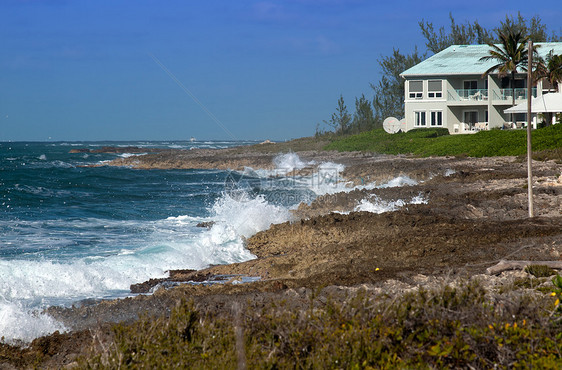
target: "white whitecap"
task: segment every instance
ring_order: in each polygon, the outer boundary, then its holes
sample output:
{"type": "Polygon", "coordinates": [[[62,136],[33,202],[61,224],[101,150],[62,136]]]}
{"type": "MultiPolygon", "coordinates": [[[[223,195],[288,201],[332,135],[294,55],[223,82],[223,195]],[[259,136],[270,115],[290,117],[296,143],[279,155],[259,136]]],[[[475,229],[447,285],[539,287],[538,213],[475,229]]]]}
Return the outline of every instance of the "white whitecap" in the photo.
{"type": "Polygon", "coordinates": [[[121,153],[123,154],[119,154],[118,157],[125,158],[133,157],[138,156],[142,156],[148,154],[146,153],[121,153]]]}

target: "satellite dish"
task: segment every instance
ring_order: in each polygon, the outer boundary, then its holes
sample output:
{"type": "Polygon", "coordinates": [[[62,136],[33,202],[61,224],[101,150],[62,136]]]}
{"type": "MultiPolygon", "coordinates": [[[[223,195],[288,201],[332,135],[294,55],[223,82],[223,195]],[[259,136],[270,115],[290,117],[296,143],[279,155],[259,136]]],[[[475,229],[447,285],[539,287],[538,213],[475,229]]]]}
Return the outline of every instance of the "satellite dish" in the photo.
{"type": "Polygon", "coordinates": [[[401,125],[399,120],[397,118],[393,117],[389,117],[384,120],[383,125],[384,130],[388,133],[392,134],[397,132],[401,129],[401,125]]]}
{"type": "Polygon", "coordinates": [[[400,124],[400,128],[402,132],[407,132],[407,129],[406,118],[402,118],[399,122],[400,124]]]}

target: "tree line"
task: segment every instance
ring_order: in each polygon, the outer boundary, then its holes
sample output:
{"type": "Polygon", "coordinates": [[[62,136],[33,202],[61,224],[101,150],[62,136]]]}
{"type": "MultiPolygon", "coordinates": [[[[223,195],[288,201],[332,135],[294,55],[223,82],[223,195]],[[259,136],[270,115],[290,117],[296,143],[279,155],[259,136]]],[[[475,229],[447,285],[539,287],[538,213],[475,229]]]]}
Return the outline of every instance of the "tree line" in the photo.
{"type": "MultiPolygon", "coordinates": [[[[330,131],[338,135],[354,134],[382,127],[383,120],[387,117],[403,117],[404,111],[404,80],[399,74],[428,58],[452,45],[490,44],[493,49],[493,44],[505,44],[506,38],[517,36],[518,42],[530,40],[534,43],[541,42],[562,42],[562,32],[548,34],[548,29],[537,14],[528,20],[519,13],[516,19],[507,15],[497,28],[487,29],[480,25],[477,20],[460,24],[456,22],[452,14],[449,15],[450,23],[448,29],[443,26],[438,29],[434,27],[433,23],[422,19],[419,23],[420,30],[425,40],[426,51],[422,54],[416,47],[412,53],[408,54],[401,53],[398,48],[393,49],[393,54],[386,56],[381,56],[377,61],[381,69],[381,78],[376,84],[370,83],[373,95],[372,101],[363,94],[355,99],[355,111],[352,115],[349,110],[341,94],[338,100],[336,110],[329,119],[323,121],[325,129],[319,124],[316,130],[317,136],[330,131]]],[[[546,60],[536,66],[536,78],[545,78],[555,85],[562,80],[562,55],[549,55],[546,60]]],[[[503,60],[499,59],[496,70],[502,73],[499,66],[503,60]]]]}

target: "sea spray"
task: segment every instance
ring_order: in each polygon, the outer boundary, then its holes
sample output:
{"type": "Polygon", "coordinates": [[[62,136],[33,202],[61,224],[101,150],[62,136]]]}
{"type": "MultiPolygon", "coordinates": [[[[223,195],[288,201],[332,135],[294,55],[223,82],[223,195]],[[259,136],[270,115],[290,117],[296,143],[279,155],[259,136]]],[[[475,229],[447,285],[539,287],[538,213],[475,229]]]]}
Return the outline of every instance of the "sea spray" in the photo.
{"type": "Polygon", "coordinates": [[[352,188],[351,183],[343,178],[341,174],[345,170],[345,165],[329,162],[324,162],[319,165],[311,177],[311,189],[318,195],[334,194],[340,192],[350,191],[352,188]]]}
{"type": "Polygon", "coordinates": [[[236,199],[226,194],[213,205],[214,219],[219,224],[223,224],[232,229],[239,235],[247,238],[262,230],[269,228],[271,224],[281,223],[289,220],[291,216],[287,208],[267,202],[263,195],[259,195],[254,198],[246,195],[236,199]]]}
{"type": "MultiPolygon", "coordinates": [[[[427,203],[427,199],[420,194],[414,197],[409,201],[401,199],[393,201],[387,201],[383,200],[375,194],[373,194],[369,197],[361,200],[358,205],[354,209],[354,211],[365,211],[378,214],[382,213],[395,211],[409,204],[423,204],[427,203]]],[[[418,182],[406,176],[399,176],[385,183],[375,186],[375,188],[381,188],[379,189],[406,186],[412,186],[417,184],[418,182]]]]}
{"type": "Polygon", "coordinates": [[[313,161],[304,162],[296,153],[290,152],[288,153],[278,155],[273,159],[273,163],[278,171],[285,171],[285,174],[295,170],[300,170],[308,166],[314,165],[316,163],[313,161]]]}
{"type": "MultiPolygon", "coordinates": [[[[290,181],[293,188],[299,188],[304,191],[311,192],[316,196],[330,194],[345,191],[351,191],[353,187],[350,182],[345,180],[341,174],[346,167],[342,164],[338,164],[331,162],[326,162],[318,163],[315,161],[303,161],[296,153],[292,153],[281,154],[277,155],[273,160],[276,169],[272,171],[255,171],[262,176],[282,176],[286,177],[286,181],[290,181]],[[301,175],[297,172],[307,167],[311,169],[307,175],[301,175]]],[[[303,199],[304,202],[311,202],[315,197],[303,199]]]]}
{"type": "Polygon", "coordinates": [[[38,337],[52,333],[56,331],[65,331],[66,329],[63,325],[38,309],[25,308],[21,302],[10,302],[0,297],[0,332],[5,342],[17,344],[21,342],[26,343],[38,337]]]}

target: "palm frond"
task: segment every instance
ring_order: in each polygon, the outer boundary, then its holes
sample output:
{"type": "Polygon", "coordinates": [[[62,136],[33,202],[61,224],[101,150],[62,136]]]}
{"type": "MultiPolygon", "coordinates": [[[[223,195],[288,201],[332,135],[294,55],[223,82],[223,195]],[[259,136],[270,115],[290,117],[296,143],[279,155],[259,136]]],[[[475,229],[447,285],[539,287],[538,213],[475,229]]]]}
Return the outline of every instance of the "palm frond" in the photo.
{"type": "Polygon", "coordinates": [[[499,63],[491,67],[482,75],[485,76],[495,71],[502,75],[509,73],[517,73],[517,69],[519,68],[524,71],[528,70],[526,65],[528,52],[526,44],[529,37],[523,37],[521,32],[516,33],[510,32],[506,34],[502,33],[498,34],[501,41],[499,45],[489,43],[490,49],[489,54],[480,58],[481,61],[495,60],[499,63]]]}

